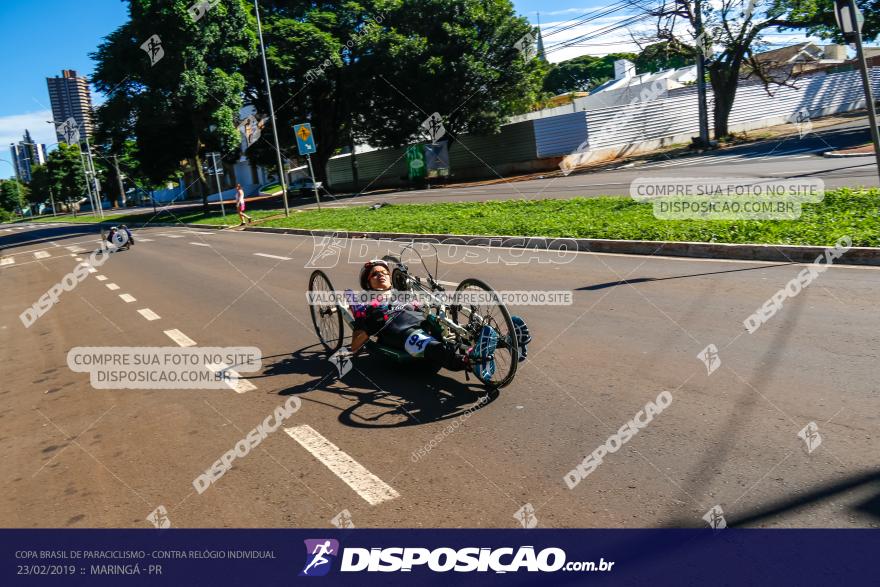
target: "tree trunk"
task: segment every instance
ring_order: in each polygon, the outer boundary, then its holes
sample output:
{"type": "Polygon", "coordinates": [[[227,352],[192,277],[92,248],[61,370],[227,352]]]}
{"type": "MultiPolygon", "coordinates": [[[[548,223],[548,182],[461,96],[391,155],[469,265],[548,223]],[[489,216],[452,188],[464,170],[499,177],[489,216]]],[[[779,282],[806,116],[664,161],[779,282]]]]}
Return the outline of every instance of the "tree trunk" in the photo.
{"type": "Polygon", "coordinates": [[[714,97],[713,115],[714,125],[714,136],[717,141],[729,135],[729,119],[734,103],[739,81],[739,72],[742,61],[740,56],[736,56],[731,62],[717,62],[709,67],[709,75],[714,97]]]}

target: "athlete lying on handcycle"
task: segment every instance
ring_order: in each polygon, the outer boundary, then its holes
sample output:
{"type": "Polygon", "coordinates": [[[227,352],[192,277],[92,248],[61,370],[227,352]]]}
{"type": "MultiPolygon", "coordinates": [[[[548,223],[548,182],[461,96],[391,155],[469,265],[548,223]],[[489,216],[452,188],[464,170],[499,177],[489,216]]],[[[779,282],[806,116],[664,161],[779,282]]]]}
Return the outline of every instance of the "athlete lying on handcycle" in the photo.
{"type": "Polygon", "coordinates": [[[130,248],[134,241],[130,231],[126,225],[122,225],[118,227],[116,226],[111,226],[106,236],[106,240],[113,245],[117,247],[126,249],[130,248]]]}
{"type": "MultiPolygon", "coordinates": [[[[424,315],[418,302],[404,304],[394,299],[391,272],[388,263],[383,260],[373,260],[366,263],[360,271],[360,285],[364,291],[387,292],[387,296],[379,295],[367,304],[351,304],[351,310],[355,320],[351,349],[352,353],[356,352],[373,336],[377,336],[381,344],[404,351],[412,357],[423,358],[437,369],[444,368],[454,371],[471,370],[482,382],[489,383],[496,369],[494,353],[498,343],[498,333],[488,325],[483,326],[473,346],[467,349],[458,347],[453,343],[444,341],[435,334],[437,326],[433,315],[424,315]]],[[[517,316],[511,316],[520,350],[519,361],[525,360],[526,346],[531,340],[528,329],[523,320],[517,316]]]]}

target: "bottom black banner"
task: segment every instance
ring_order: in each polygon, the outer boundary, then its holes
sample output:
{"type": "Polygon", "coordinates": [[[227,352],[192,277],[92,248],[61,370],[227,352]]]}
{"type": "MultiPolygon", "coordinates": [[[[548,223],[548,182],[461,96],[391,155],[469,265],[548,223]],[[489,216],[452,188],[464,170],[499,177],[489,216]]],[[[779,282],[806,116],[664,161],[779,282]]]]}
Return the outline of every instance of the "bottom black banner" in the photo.
{"type": "Polygon", "coordinates": [[[548,584],[667,585],[755,585],[794,586],[840,584],[880,585],[880,567],[876,564],[880,546],[880,530],[773,530],[732,528],[719,530],[656,529],[650,530],[367,530],[288,529],[280,530],[196,530],[174,529],[140,530],[0,530],[3,566],[0,582],[7,585],[292,585],[296,584],[335,585],[441,584],[506,585],[548,584]]]}

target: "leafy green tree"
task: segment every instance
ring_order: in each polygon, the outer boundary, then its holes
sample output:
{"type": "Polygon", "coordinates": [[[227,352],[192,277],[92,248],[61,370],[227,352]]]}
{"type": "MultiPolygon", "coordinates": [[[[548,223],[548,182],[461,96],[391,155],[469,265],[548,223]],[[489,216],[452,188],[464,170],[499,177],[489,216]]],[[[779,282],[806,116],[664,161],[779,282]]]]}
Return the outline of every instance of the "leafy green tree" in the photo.
{"type": "Polygon", "coordinates": [[[41,202],[54,198],[57,205],[63,202],[77,201],[86,195],[85,176],[80,151],[77,145],[69,145],[62,143],[48,155],[46,164],[34,167],[31,185],[33,193],[31,200],[35,202],[41,202]]]}
{"type": "Polygon", "coordinates": [[[521,52],[523,38],[535,32],[525,18],[517,16],[510,0],[396,0],[387,4],[386,19],[363,35],[364,48],[359,62],[366,71],[358,80],[364,85],[359,95],[358,129],[372,146],[400,146],[424,136],[419,133],[420,125],[435,112],[441,115],[447,139],[453,142],[459,133],[494,134],[511,115],[528,110],[540,95],[544,64],[531,51],[521,52]]]}
{"type": "Polygon", "coordinates": [[[0,208],[8,212],[14,212],[26,205],[28,190],[26,186],[20,182],[14,179],[0,180],[0,208]]]}
{"type": "Polygon", "coordinates": [[[197,18],[187,9],[195,4],[194,0],[129,0],[129,20],[108,36],[91,56],[97,64],[92,80],[97,89],[109,96],[97,113],[99,127],[118,144],[130,139],[135,140],[144,175],[156,184],[175,174],[185,160],[197,172],[201,185],[205,209],[210,188],[202,167],[203,153],[214,149],[229,155],[239,149],[240,135],[236,127],[246,82],[239,69],[256,56],[256,41],[252,17],[247,0],[227,0],[201,11],[197,18]],[[141,49],[142,44],[158,40],[161,52],[141,49]]]}
{"type": "MultiPolygon", "coordinates": [[[[790,0],[786,3],[791,7],[790,19],[803,23],[807,34],[832,40],[838,43],[844,43],[841,33],[834,16],[834,0],[790,0]]],[[[875,41],[880,35],[880,0],[855,0],[865,19],[862,32],[864,42],[875,41]]]]}
{"type": "Polygon", "coordinates": [[[678,69],[695,64],[693,47],[679,43],[674,40],[651,44],[642,49],[635,60],[637,71],[641,73],[652,73],[672,69],[678,69]]]}
{"type": "Polygon", "coordinates": [[[632,53],[615,53],[600,57],[585,55],[561,62],[552,66],[544,80],[544,89],[555,95],[577,91],[589,91],[614,77],[614,61],[621,59],[636,60],[638,56],[632,53]]]}
{"type": "MultiPolygon", "coordinates": [[[[297,158],[293,128],[296,123],[310,122],[316,138],[317,151],[313,156],[316,174],[321,181],[326,181],[326,164],[330,157],[351,142],[355,117],[363,107],[363,68],[360,63],[365,46],[365,32],[382,20],[388,0],[335,1],[265,0],[261,2],[261,16],[279,137],[284,157],[297,158]]],[[[242,69],[248,82],[247,98],[256,108],[260,119],[268,115],[268,102],[265,92],[265,82],[261,61],[255,58],[242,69]]],[[[277,159],[270,121],[266,121],[259,140],[246,151],[251,161],[275,169],[277,159]]]]}
{"type": "Polygon", "coordinates": [[[695,48],[695,59],[701,50],[713,93],[713,113],[715,138],[721,139],[729,134],[728,125],[742,71],[747,65],[749,72],[762,80],[767,87],[780,82],[769,69],[769,65],[754,58],[764,46],[761,39],[764,33],[777,28],[808,29],[818,23],[818,0],[723,0],[717,3],[706,0],[671,0],[660,7],[647,11],[658,18],[658,40],[685,46],[688,33],[695,48]],[[698,21],[702,21],[703,37],[697,36],[698,21]]]}

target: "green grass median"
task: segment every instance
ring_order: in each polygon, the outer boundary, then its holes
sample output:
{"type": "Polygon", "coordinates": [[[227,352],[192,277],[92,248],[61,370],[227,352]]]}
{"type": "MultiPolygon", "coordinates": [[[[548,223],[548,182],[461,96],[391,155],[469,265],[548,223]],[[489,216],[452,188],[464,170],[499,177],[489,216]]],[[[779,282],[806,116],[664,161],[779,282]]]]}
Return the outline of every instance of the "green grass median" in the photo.
{"type": "MultiPolygon", "coordinates": [[[[652,204],[639,203],[627,197],[613,197],[422,204],[387,205],[375,210],[362,206],[316,210],[293,211],[290,217],[284,217],[282,210],[255,210],[247,212],[262,226],[321,230],[561,237],[630,240],[809,245],[827,246],[848,235],[855,246],[880,247],[880,189],[866,190],[840,189],[827,192],[821,203],[803,205],[803,215],[797,220],[729,221],[659,220],[654,217],[652,204]]],[[[238,215],[189,211],[105,216],[105,221],[124,223],[196,223],[234,226],[239,224],[238,215]]],[[[43,221],[95,222],[94,216],[81,216],[75,220],[71,217],[46,217],[43,221]]]]}
{"type": "Polygon", "coordinates": [[[804,205],[801,218],[793,221],[737,221],[659,220],[654,217],[652,205],[636,202],[626,197],[577,198],[564,200],[514,200],[479,203],[402,204],[386,206],[375,210],[362,207],[311,210],[265,221],[260,226],[353,231],[563,237],[605,239],[811,245],[828,246],[844,236],[850,236],[855,246],[880,247],[880,189],[860,190],[841,189],[827,192],[822,203],[804,205]]]}
{"type": "MultiPolygon", "coordinates": [[[[232,206],[228,206],[229,212],[224,216],[219,211],[206,214],[201,211],[190,210],[182,211],[165,211],[130,214],[105,212],[103,221],[90,214],[80,214],[75,218],[71,215],[48,216],[26,220],[23,222],[48,222],[103,223],[140,224],[160,224],[169,223],[225,225],[232,226],[240,224],[240,219],[232,206]]],[[[273,210],[248,210],[247,214],[257,220],[273,216],[284,212],[273,210]]]]}

